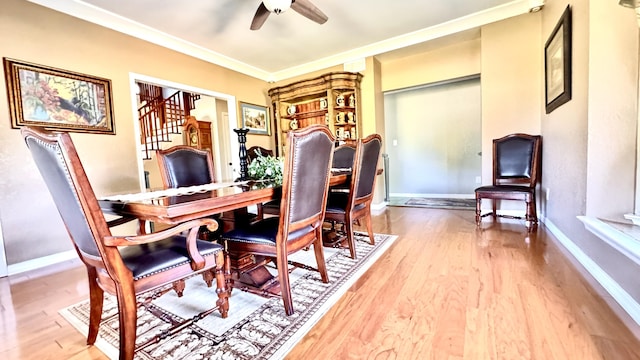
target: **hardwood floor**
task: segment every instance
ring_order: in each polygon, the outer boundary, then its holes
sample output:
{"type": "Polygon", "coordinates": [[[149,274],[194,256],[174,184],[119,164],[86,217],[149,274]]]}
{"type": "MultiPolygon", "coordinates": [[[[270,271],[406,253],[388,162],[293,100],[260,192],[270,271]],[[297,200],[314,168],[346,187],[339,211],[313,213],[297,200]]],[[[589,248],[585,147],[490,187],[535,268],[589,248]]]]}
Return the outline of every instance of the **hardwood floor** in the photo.
{"type": "MultiPolygon", "coordinates": [[[[593,280],[568,259],[561,248],[541,224],[537,233],[527,235],[523,223],[502,219],[497,224],[485,219],[482,230],[476,231],[473,211],[396,207],[390,207],[374,218],[374,232],[400,235],[398,240],[352,287],[291,352],[286,358],[295,359],[613,359],[627,360],[640,359],[640,329],[593,280]]],[[[85,338],[57,314],[59,309],[88,298],[85,269],[77,260],[47,269],[0,279],[0,359],[106,359],[98,349],[85,345],[85,338]]]]}

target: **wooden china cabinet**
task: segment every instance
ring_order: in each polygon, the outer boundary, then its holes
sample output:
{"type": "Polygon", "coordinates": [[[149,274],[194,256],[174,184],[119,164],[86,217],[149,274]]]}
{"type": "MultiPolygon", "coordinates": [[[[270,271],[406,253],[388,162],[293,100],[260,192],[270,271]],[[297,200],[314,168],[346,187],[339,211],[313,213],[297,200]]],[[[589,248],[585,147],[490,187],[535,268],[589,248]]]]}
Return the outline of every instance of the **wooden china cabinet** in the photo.
{"type": "Polygon", "coordinates": [[[184,141],[185,145],[200,149],[208,149],[213,154],[211,122],[199,121],[193,116],[187,116],[187,119],[183,125],[184,141]]]}
{"type": "Polygon", "coordinates": [[[268,93],[270,97],[274,111],[276,143],[276,147],[279,156],[284,155],[284,146],[287,132],[315,124],[327,125],[339,143],[350,142],[361,137],[361,114],[360,107],[361,101],[360,84],[363,76],[359,73],[343,72],[332,72],[317,77],[270,89],[268,93]]]}

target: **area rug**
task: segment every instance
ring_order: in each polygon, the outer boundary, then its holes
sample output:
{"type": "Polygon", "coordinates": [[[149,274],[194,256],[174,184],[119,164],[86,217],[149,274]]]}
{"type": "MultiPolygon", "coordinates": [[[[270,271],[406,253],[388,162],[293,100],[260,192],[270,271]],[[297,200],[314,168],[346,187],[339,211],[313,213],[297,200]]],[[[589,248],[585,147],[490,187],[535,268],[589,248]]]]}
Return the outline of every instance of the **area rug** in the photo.
{"type": "MultiPolygon", "coordinates": [[[[275,298],[269,299],[235,289],[232,293],[228,318],[222,319],[217,311],[161,342],[137,350],[134,359],[282,359],[293,347],[336,302],[359,277],[391,246],[398,236],[375,234],[375,245],[370,245],[366,234],[356,232],[357,260],[350,259],[348,249],[324,248],[326,261],[330,280],[328,284],[323,284],[317,272],[297,268],[291,272],[290,277],[295,314],[291,316],[285,315],[281,299],[275,298]]],[[[207,288],[201,277],[195,276],[187,280],[184,296],[178,299],[173,291],[152,301],[150,305],[138,309],[137,347],[169,327],[171,321],[181,321],[194,316],[212,307],[216,299],[215,288],[207,288]]],[[[111,359],[117,359],[119,341],[117,308],[115,297],[105,294],[103,317],[96,346],[111,359]]],[[[88,300],[61,310],[60,314],[86,337],[88,327],[89,305],[88,300]]],[[[297,252],[289,259],[315,267],[315,258],[312,250],[297,252]]],[[[139,296],[147,298],[154,293],[147,293],[139,296]]]]}
{"type": "Polygon", "coordinates": [[[453,209],[475,210],[476,203],[475,199],[447,198],[411,198],[404,203],[405,206],[425,207],[430,208],[453,209]]]}

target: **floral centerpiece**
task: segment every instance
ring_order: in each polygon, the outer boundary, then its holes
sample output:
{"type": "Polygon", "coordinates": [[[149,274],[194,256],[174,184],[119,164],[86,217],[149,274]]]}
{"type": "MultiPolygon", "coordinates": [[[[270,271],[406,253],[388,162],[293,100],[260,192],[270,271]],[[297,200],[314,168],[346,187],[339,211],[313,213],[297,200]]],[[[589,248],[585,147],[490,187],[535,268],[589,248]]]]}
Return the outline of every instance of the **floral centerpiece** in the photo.
{"type": "Polygon", "coordinates": [[[284,162],[281,158],[270,156],[264,156],[258,153],[258,157],[253,160],[248,166],[248,176],[254,180],[274,180],[280,184],[282,183],[284,162]]]}

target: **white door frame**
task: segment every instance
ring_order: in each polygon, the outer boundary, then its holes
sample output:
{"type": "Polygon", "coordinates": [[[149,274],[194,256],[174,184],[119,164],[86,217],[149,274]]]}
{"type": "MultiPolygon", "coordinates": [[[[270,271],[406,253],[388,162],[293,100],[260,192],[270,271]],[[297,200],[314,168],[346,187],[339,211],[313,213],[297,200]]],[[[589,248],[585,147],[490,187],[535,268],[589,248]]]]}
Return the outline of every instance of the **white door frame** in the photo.
{"type": "MultiPolygon", "coordinates": [[[[186,91],[192,93],[208,96],[227,101],[227,107],[229,127],[228,134],[230,140],[229,147],[230,161],[233,171],[239,174],[240,167],[239,158],[232,155],[239,153],[239,147],[238,138],[233,129],[237,127],[237,109],[235,96],[218,92],[213,90],[194,87],[189,85],[174,82],[141,74],[134,73],[130,73],[130,82],[133,118],[138,120],[138,112],[137,105],[138,101],[137,96],[138,89],[137,82],[144,82],[158,85],[164,87],[172,88],[186,91]]],[[[142,191],[146,188],[142,153],[143,149],[140,141],[136,141],[136,147],[138,154],[137,161],[138,161],[140,188],[142,191]]],[[[135,139],[141,139],[141,131],[139,121],[134,120],[134,133],[135,139]]],[[[214,153],[214,164],[222,164],[221,151],[214,153]]]]}

